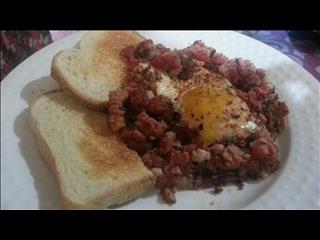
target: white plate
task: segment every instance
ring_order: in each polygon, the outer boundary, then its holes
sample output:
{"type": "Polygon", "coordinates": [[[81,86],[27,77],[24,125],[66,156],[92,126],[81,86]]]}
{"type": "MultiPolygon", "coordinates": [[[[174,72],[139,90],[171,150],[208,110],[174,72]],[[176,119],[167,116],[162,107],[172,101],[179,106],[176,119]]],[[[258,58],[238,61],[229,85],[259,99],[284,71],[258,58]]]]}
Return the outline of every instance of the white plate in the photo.
{"type": "MultiPolygon", "coordinates": [[[[267,180],[259,183],[246,183],[242,191],[238,191],[236,187],[227,187],[220,195],[212,195],[211,190],[185,191],[177,193],[177,203],[170,207],[162,203],[156,191],[152,192],[119,207],[121,209],[320,209],[319,173],[320,143],[319,137],[320,115],[319,105],[320,99],[320,84],[307,72],[292,60],[270,47],[262,43],[238,33],[227,31],[201,32],[143,32],[144,36],[169,47],[181,48],[191,44],[194,40],[201,39],[208,45],[213,47],[230,57],[242,57],[251,60],[256,66],[266,69],[268,78],[275,86],[282,99],[285,100],[290,110],[288,129],[279,137],[281,169],[267,180]]],[[[1,202],[1,209],[61,209],[58,193],[58,188],[52,174],[47,165],[40,157],[34,137],[28,125],[28,106],[32,100],[47,91],[59,87],[49,76],[51,60],[54,55],[60,50],[73,47],[85,33],[80,32],[52,44],[31,56],[22,63],[1,82],[1,202]]]]}

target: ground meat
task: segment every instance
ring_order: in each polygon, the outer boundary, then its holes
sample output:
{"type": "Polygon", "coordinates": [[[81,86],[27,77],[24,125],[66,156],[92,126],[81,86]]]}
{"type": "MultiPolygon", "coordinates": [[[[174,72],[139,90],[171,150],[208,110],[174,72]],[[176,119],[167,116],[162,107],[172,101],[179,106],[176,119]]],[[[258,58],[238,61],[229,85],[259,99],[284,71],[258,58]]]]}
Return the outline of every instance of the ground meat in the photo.
{"type": "Polygon", "coordinates": [[[252,88],[258,86],[260,86],[263,81],[265,74],[263,70],[261,69],[256,69],[254,65],[248,60],[245,60],[241,58],[235,58],[237,59],[232,59],[227,61],[219,67],[219,72],[226,78],[235,86],[239,89],[241,90],[248,91],[252,88]]]}
{"type": "Polygon", "coordinates": [[[131,77],[124,86],[128,93],[130,98],[129,102],[130,102],[129,106],[133,107],[136,111],[140,112],[144,110],[151,116],[157,118],[158,120],[162,120],[169,124],[173,121],[174,113],[171,100],[161,95],[159,97],[156,93],[156,85],[155,83],[157,76],[148,76],[147,78],[148,72],[140,73],[136,72],[135,77],[131,77]]]}
{"type": "Polygon", "coordinates": [[[167,132],[166,132],[165,136],[161,139],[160,143],[159,148],[162,154],[166,155],[167,154],[174,148],[176,149],[181,147],[181,145],[180,141],[176,139],[176,134],[173,132],[169,131],[167,132]]]}
{"type": "Polygon", "coordinates": [[[261,113],[256,113],[258,114],[254,115],[260,122],[261,123],[264,125],[266,124],[267,120],[266,116],[265,115],[261,113]]]}
{"type": "Polygon", "coordinates": [[[128,98],[128,94],[126,90],[119,89],[119,90],[114,91],[110,92],[109,98],[108,109],[108,119],[109,125],[112,130],[116,132],[120,130],[121,128],[125,127],[125,119],[124,114],[125,116],[125,110],[123,109],[123,105],[124,101],[128,98]]]}
{"type": "Polygon", "coordinates": [[[204,161],[209,160],[211,158],[211,154],[210,152],[203,149],[197,149],[192,152],[192,160],[196,162],[200,163],[204,161]]]}
{"type": "Polygon", "coordinates": [[[255,139],[254,141],[250,143],[251,154],[254,159],[260,161],[262,161],[275,158],[278,152],[278,150],[276,146],[273,142],[273,140],[270,134],[265,130],[260,130],[262,131],[258,131],[255,135],[255,139]]]}
{"type": "Polygon", "coordinates": [[[141,89],[139,92],[138,88],[136,91],[131,93],[130,96],[130,104],[135,110],[139,111],[143,111],[148,104],[149,100],[145,89],[141,89]]]}
{"type": "Polygon", "coordinates": [[[125,48],[120,52],[120,56],[126,61],[128,70],[130,70],[137,66],[139,62],[139,59],[138,59],[134,56],[135,48],[134,46],[130,46],[125,48]]]}
{"type": "MultiPolygon", "coordinates": [[[[162,173],[157,180],[157,185],[163,192],[165,188],[172,189],[180,185],[180,181],[186,181],[186,179],[193,179],[193,187],[196,188],[208,184],[206,177],[211,174],[218,173],[211,181],[217,187],[230,182],[238,184],[249,176],[255,177],[262,173],[270,173],[276,170],[280,163],[276,160],[277,150],[273,148],[272,139],[271,135],[266,131],[260,131],[255,135],[255,139],[251,144],[250,148],[253,152],[247,153],[242,149],[233,144],[226,145],[220,144],[215,144],[206,149],[198,148],[196,144],[182,145],[178,144],[179,148],[174,148],[177,141],[175,134],[169,131],[161,141],[162,143],[166,142],[165,147],[161,144],[159,149],[149,151],[143,156],[143,160],[148,168],[161,168],[162,173]],[[262,151],[265,157],[260,159],[261,156],[255,156],[257,148],[262,151]],[[162,154],[165,158],[161,157],[162,154]]],[[[171,192],[174,196],[174,191],[171,192]]],[[[166,197],[164,200],[167,201],[166,197]]]]}
{"type": "Polygon", "coordinates": [[[199,126],[196,125],[192,125],[186,122],[178,122],[172,129],[172,131],[176,134],[177,138],[181,141],[182,144],[186,145],[199,140],[199,126]]]}
{"type": "Polygon", "coordinates": [[[180,170],[179,166],[175,165],[171,162],[168,162],[162,169],[162,170],[164,174],[158,177],[156,185],[161,189],[170,188],[174,193],[177,186],[178,186],[179,182],[182,177],[182,170],[180,170]]]}
{"type": "Polygon", "coordinates": [[[161,192],[161,194],[164,200],[168,203],[172,204],[176,202],[176,200],[174,192],[168,188],[164,188],[161,192]]]}
{"type": "Polygon", "coordinates": [[[139,114],[135,123],[135,125],[148,139],[153,140],[158,139],[163,136],[165,130],[167,126],[165,122],[161,121],[157,121],[149,116],[148,115],[145,111],[144,111],[139,114]]]}
{"type": "Polygon", "coordinates": [[[183,176],[179,179],[178,186],[177,184],[178,189],[183,189],[187,190],[193,188],[193,179],[190,177],[183,176]]]}
{"type": "Polygon", "coordinates": [[[237,169],[250,159],[250,155],[244,152],[238,147],[233,144],[229,144],[225,149],[222,155],[224,162],[225,171],[226,170],[233,170],[237,169]]]}
{"type": "Polygon", "coordinates": [[[135,128],[124,128],[121,132],[120,136],[123,142],[127,143],[126,144],[129,148],[134,150],[141,154],[145,153],[148,150],[152,148],[152,146],[151,142],[148,141],[146,137],[142,132],[135,128]]]}
{"type": "Polygon", "coordinates": [[[191,159],[190,154],[186,151],[182,151],[173,149],[170,151],[170,155],[169,158],[171,162],[180,165],[178,164],[183,164],[190,161],[191,159]]]}
{"type": "Polygon", "coordinates": [[[185,80],[190,78],[193,76],[196,66],[195,62],[193,60],[191,53],[185,50],[179,50],[177,52],[179,56],[182,67],[182,68],[179,74],[178,73],[178,78],[181,79],[185,80]]]}
{"type": "Polygon", "coordinates": [[[133,46],[129,46],[125,48],[120,51],[120,56],[124,58],[125,60],[130,61],[134,60],[136,58],[134,57],[135,47],[133,46]]]}
{"type": "Polygon", "coordinates": [[[265,76],[265,72],[261,69],[257,69],[250,61],[239,58],[228,60],[228,58],[222,54],[215,51],[215,49],[209,47],[200,41],[196,41],[190,46],[184,49],[172,51],[160,44],[154,45],[151,39],[142,42],[135,48],[129,47],[122,51],[122,54],[128,62],[136,64],[139,59],[145,60],[149,60],[152,66],[166,72],[171,76],[181,79],[187,79],[193,76],[194,71],[197,67],[202,66],[216,72],[219,72],[233,84],[240,89],[248,91],[253,87],[261,85],[262,82],[265,76]]]}
{"type": "Polygon", "coordinates": [[[163,172],[161,168],[152,168],[151,170],[154,175],[158,177],[163,175],[163,172]]]}
{"type": "Polygon", "coordinates": [[[226,56],[221,53],[217,53],[213,55],[211,59],[211,63],[215,65],[221,65],[225,63],[228,59],[226,56]]]}
{"type": "Polygon", "coordinates": [[[238,68],[236,60],[232,59],[234,60],[229,60],[223,64],[219,67],[219,72],[233,84],[233,85],[238,86],[240,83],[240,76],[238,70],[238,68]]]}
{"type": "Polygon", "coordinates": [[[272,173],[278,169],[280,165],[278,158],[277,160],[278,149],[274,142],[270,134],[267,130],[260,130],[255,135],[255,140],[250,143],[250,153],[252,157],[252,161],[245,167],[254,175],[260,175],[261,173],[268,174],[272,173]]]}
{"type": "Polygon", "coordinates": [[[204,67],[210,69],[208,70],[213,70],[217,71],[217,66],[222,64],[228,59],[222,54],[216,53],[215,49],[210,48],[206,46],[200,41],[195,41],[192,46],[186,48],[181,50],[177,50],[181,62],[182,68],[177,78],[184,80],[188,79],[192,77],[197,67],[204,67]]]}
{"type": "MultiPolygon", "coordinates": [[[[249,106],[251,110],[251,111],[262,112],[263,108],[262,110],[264,104],[266,100],[273,97],[274,93],[274,88],[269,85],[265,84],[262,84],[262,85],[258,87],[254,87],[249,91],[247,93],[243,100],[245,100],[249,106]]],[[[242,98],[245,93],[243,91],[242,96],[242,98]]],[[[240,96],[241,98],[241,93],[240,96]]]]}
{"type": "Polygon", "coordinates": [[[179,120],[180,118],[180,114],[174,111],[171,103],[165,102],[166,108],[166,110],[159,115],[158,114],[158,119],[161,121],[165,121],[169,128],[170,128],[176,124],[179,120]]]}
{"type": "Polygon", "coordinates": [[[226,147],[222,144],[215,144],[211,146],[210,149],[212,151],[216,154],[222,154],[225,148],[226,147]]]}
{"type": "Polygon", "coordinates": [[[178,175],[182,175],[182,173],[179,166],[176,166],[172,168],[171,169],[170,173],[173,174],[178,175]]]}
{"type": "Polygon", "coordinates": [[[168,51],[154,56],[153,57],[150,61],[151,65],[154,67],[163,71],[165,71],[171,76],[177,76],[181,70],[182,67],[181,64],[179,56],[174,52],[172,51],[168,51]]]}
{"type": "Polygon", "coordinates": [[[153,48],[153,41],[149,39],[142,42],[137,46],[134,52],[134,56],[137,58],[148,58],[150,57],[150,53],[153,48]]]}
{"type": "Polygon", "coordinates": [[[159,115],[165,112],[167,109],[168,108],[163,96],[156,96],[149,99],[148,104],[145,109],[149,113],[159,115]]]}
{"type": "Polygon", "coordinates": [[[279,134],[287,125],[288,123],[288,117],[287,117],[289,112],[288,108],[284,102],[279,101],[277,95],[273,98],[266,102],[263,108],[263,112],[266,117],[266,126],[270,132],[274,134],[275,135],[279,134]]]}
{"type": "Polygon", "coordinates": [[[125,87],[128,93],[129,97],[130,106],[132,106],[135,110],[140,111],[144,110],[149,104],[150,98],[149,99],[150,94],[147,93],[151,91],[152,94],[154,94],[147,86],[142,83],[139,84],[134,82],[130,82],[125,87]]]}
{"type": "Polygon", "coordinates": [[[250,105],[250,109],[255,111],[260,112],[262,111],[263,98],[256,92],[252,90],[248,92],[248,100],[250,105]]]}
{"type": "Polygon", "coordinates": [[[246,102],[250,109],[253,116],[258,119],[261,123],[265,125],[271,133],[275,136],[279,134],[287,125],[287,117],[289,112],[288,108],[284,102],[279,101],[278,96],[274,92],[274,88],[271,86],[266,84],[260,85],[262,86],[252,88],[250,91],[246,92],[240,90],[236,90],[237,95],[246,102]]]}
{"type": "MultiPolygon", "coordinates": [[[[267,84],[264,71],[255,67],[250,61],[239,58],[230,60],[225,56],[208,47],[200,41],[196,41],[189,47],[179,50],[171,50],[160,44],[155,45],[151,40],[147,40],[134,47],[128,47],[121,52],[121,56],[127,61],[128,75],[122,90],[110,93],[109,112],[109,121],[111,129],[119,132],[122,139],[128,147],[137,151],[145,164],[157,177],[156,186],[161,189],[161,194],[164,200],[169,203],[174,203],[176,188],[183,185],[196,188],[213,185],[218,189],[225,184],[234,183],[240,186],[245,179],[256,179],[274,172],[278,169],[280,164],[277,158],[278,150],[274,142],[275,137],[286,125],[288,110],[287,106],[278,100],[273,87],[267,84]],[[238,96],[247,103],[251,113],[259,127],[257,131],[243,138],[220,142],[207,146],[201,141],[200,132],[203,126],[183,121],[179,112],[175,111],[174,103],[166,97],[157,95],[156,83],[160,78],[159,71],[153,71],[151,67],[143,63],[148,62],[155,68],[166,72],[175,80],[191,78],[196,70],[200,67],[206,68],[210,71],[221,74],[232,83],[238,96]]],[[[233,113],[230,117],[239,118],[239,113],[233,113]]]]}
{"type": "Polygon", "coordinates": [[[256,94],[257,95],[261,98],[266,98],[272,94],[274,94],[275,90],[274,87],[266,83],[261,84],[259,87],[253,87],[251,91],[254,91],[256,94]]]}
{"type": "Polygon", "coordinates": [[[191,47],[187,48],[190,52],[192,55],[192,57],[199,61],[206,63],[210,62],[210,55],[212,51],[212,48],[206,46],[200,41],[195,41],[191,47]]]}
{"type": "Polygon", "coordinates": [[[200,174],[199,176],[195,177],[192,183],[194,189],[198,189],[202,184],[203,180],[200,174]]]}
{"type": "Polygon", "coordinates": [[[257,140],[256,140],[250,144],[251,148],[251,153],[252,157],[256,160],[261,161],[269,159],[274,158],[277,152],[277,150],[275,146],[266,140],[264,139],[259,139],[257,140]]]}
{"type": "Polygon", "coordinates": [[[147,40],[140,43],[136,48],[132,54],[132,49],[125,51],[124,56],[125,54],[127,60],[134,61],[131,59],[136,59],[149,60],[151,65],[156,68],[167,72],[171,76],[177,76],[181,70],[182,66],[181,65],[180,59],[177,53],[167,48],[160,44],[154,45],[153,44],[152,40],[147,40]]]}
{"type": "Polygon", "coordinates": [[[149,151],[143,155],[142,159],[145,165],[150,169],[154,168],[158,168],[163,169],[165,165],[165,161],[164,160],[159,154],[156,150],[151,150],[149,151]]]}
{"type": "Polygon", "coordinates": [[[262,84],[262,80],[265,76],[265,74],[264,70],[260,69],[256,69],[256,68],[252,62],[248,60],[245,60],[241,58],[237,58],[236,60],[238,67],[239,74],[240,74],[242,78],[242,82],[243,82],[250,87],[253,86],[260,86],[261,82],[262,84]]]}
{"type": "Polygon", "coordinates": [[[156,91],[156,82],[159,76],[155,73],[154,74],[145,69],[143,70],[139,69],[140,65],[138,65],[138,67],[134,69],[133,74],[134,72],[134,76],[128,76],[125,87],[130,95],[142,94],[146,95],[148,91],[152,91],[154,95],[156,91]]]}

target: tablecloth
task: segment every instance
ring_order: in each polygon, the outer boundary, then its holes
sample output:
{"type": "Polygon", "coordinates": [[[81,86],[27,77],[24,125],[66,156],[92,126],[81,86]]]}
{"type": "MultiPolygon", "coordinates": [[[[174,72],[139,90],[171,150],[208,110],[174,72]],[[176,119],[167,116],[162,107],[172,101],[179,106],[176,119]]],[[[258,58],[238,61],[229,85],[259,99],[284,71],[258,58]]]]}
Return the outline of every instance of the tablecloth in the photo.
{"type": "Polygon", "coordinates": [[[317,40],[301,39],[297,39],[289,36],[288,31],[239,31],[242,33],[263,42],[268,45],[278,50],[292,59],[307,70],[309,72],[318,80],[320,81],[320,45],[315,42],[317,40]]]}

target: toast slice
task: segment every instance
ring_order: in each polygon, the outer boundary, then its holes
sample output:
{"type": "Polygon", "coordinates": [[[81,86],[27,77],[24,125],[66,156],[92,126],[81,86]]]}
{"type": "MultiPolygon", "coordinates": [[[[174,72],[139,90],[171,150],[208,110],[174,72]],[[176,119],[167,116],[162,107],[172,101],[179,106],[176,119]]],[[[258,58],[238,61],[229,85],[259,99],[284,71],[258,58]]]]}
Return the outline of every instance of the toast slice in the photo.
{"type": "Polygon", "coordinates": [[[66,90],[83,103],[92,108],[102,110],[106,109],[109,97],[109,91],[119,88],[126,74],[126,67],[125,63],[120,56],[120,51],[124,48],[130,45],[136,45],[145,39],[134,31],[92,31],[84,35],[79,44],[79,49],[70,49],[59,52],[52,60],[51,75],[54,79],[58,81],[64,90],[66,90]]]}
{"type": "Polygon", "coordinates": [[[141,159],[135,151],[130,150],[111,132],[106,123],[107,119],[107,115],[101,112],[92,110],[80,104],[67,94],[60,90],[56,90],[48,93],[40,97],[31,105],[30,112],[30,123],[35,135],[42,156],[47,160],[57,179],[60,187],[60,191],[65,208],[70,209],[99,209],[114,205],[120,204],[137,197],[154,186],[155,182],[153,174],[144,165],[141,159]]]}

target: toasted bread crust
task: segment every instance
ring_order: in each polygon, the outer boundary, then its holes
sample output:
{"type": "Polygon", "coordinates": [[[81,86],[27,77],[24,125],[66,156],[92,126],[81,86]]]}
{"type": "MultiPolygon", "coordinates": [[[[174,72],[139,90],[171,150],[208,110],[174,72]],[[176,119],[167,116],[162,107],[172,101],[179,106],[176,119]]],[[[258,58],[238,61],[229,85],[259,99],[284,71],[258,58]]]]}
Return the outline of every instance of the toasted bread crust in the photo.
{"type": "MultiPolygon", "coordinates": [[[[52,170],[59,184],[60,193],[63,204],[66,209],[101,209],[110,206],[120,204],[137,197],[149,189],[153,187],[155,183],[155,179],[153,175],[150,171],[135,164],[135,161],[128,162],[128,166],[132,166],[126,174],[130,175],[132,170],[133,171],[137,170],[141,176],[130,182],[119,185],[118,189],[113,189],[103,192],[101,192],[84,202],[79,203],[73,199],[71,199],[65,194],[62,184],[61,177],[57,168],[57,160],[51,150],[44,136],[42,135],[38,125],[37,119],[33,116],[32,112],[37,102],[41,97],[31,103],[29,119],[30,125],[36,137],[36,140],[41,154],[48,163],[52,170]]],[[[62,92],[58,90],[54,90],[44,95],[53,95],[58,94],[58,97],[62,96],[62,92]]],[[[93,133],[93,138],[97,133],[96,138],[101,138],[101,132],[93,133]]],[[[132,152],[132,157],[136,160],[136,153],[132,152]]],[[[125,159],[120,159],[123,163],[124,165],[126,161],[125,159]]],[[[117,168],[111,170],[112,172],[116,172],[117,168]]],[[[111,140],[115,136],[110,136],[110,142],[111,140]]],[[[104,147],[108,147],[108,145],[103,145],[104,147]]],[[[120,176],[124,176],[124,174],[119,174],[120,176]]],[[[109,151],[113,151],[113,149],[109,149],[109,151]]],[[[130,151],[125,149],[122,151],[130,151]]],[[[108,142],[109,137],[106,138],[108,142]]]]}
{"type": "MultiPolygon", "coordinates": [[[[64,196],[61,190],[61,185],[58,172],[56,166],[55,160],[51,151],[48,145],[38,129],[36,120],[33,117],[31,110],[34,106],[36,103],[37,99],[36,99],[31,103],[30,107],[29,116],[29,123],[32,130],[36,137],[36,140],[40,153],[47,162],[50,167],[52,170],[58,182],[59,188],[60,193],[59,191],[60,196],[64,196]]],[[[57,92],[61,92],[58,90],[54,90],[47,93],[48,94],[53,94],[57,92]]]]}
{"type": "MultiPolygon", "coordinates": [[[[95,67],[102,66],[110,61],[117,65],[117,69],[111,69],[105,68],[105,71],[109,71],[109,74],[113,75],[112,79],[105,79],[104,85],[114,84],[120,87],[126,74],[126,70],[125,63],[120,58],[119,52],[125,47],[131,45],[135,45],[144,40],[142,36],[133,31],[112,31],[110,32],[101,32],[102,35],[98,37],[98,41],[94,42],[92,47],[94,56],[91,64],[95,67]]],[[[90,108],[97,110],[106,111],[108,100],[108,91],[104,94],[106,95],[105,100],[102,101],[91,96],[91,97],[85,92],[75,87],[70,84],[70,79],[63,74],[58,63],[60,57],[64,50],[55,55],[52,61],[51,71],[51,75],[61,86],[64,91],[68,92],[82,103],[90,108]]],[[[86,39],[93,33],[89,32],[84,36],[80,42],[80,48],[79,53],[85,49],[91,49],[91,46],[85,43],[86,39]]],[[[114,87],[109,87],[110,90],[115,90],[114,87]]],[[[78,71],[82,71],[78,69],[78,71]]]]}
{"type": "Polygon", "coordinates": [[[107,102],[105,103],[101,103],[94,101],[90,100],[85,94],[72,87],[68,84],[68,80],[64,77],[56,63],[58,58],[61,53],[62,55],[62,51],[59,52],[59,53],[54,56],[51,67],[51,71],[50,75],[60,84],[62,90],[72,95],[75,99],[79,100],[82,104],[92,109],[103,111],[107,111],[107,102]]]}

